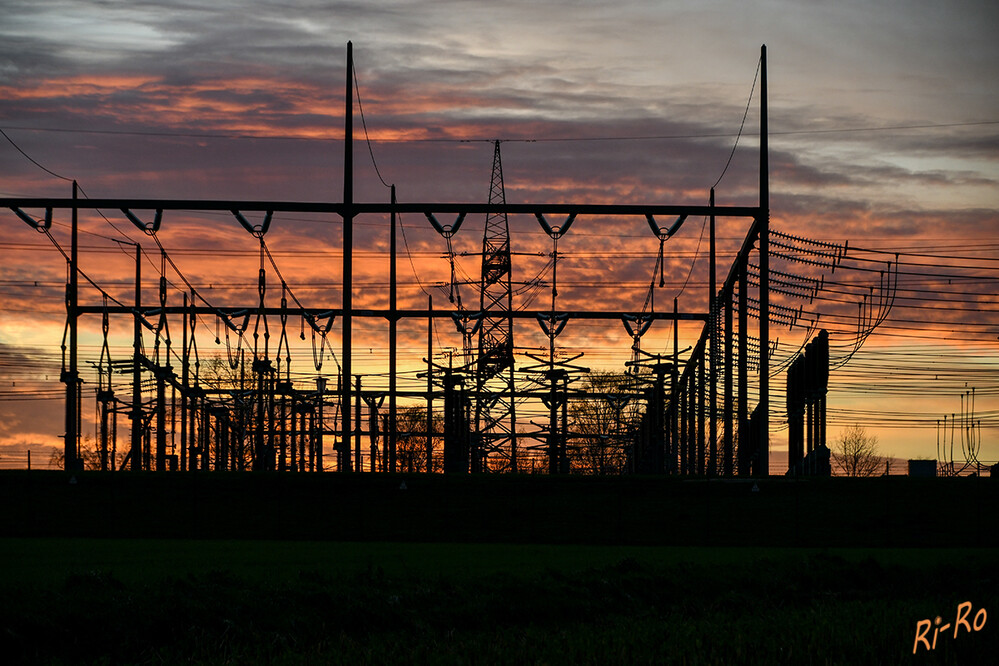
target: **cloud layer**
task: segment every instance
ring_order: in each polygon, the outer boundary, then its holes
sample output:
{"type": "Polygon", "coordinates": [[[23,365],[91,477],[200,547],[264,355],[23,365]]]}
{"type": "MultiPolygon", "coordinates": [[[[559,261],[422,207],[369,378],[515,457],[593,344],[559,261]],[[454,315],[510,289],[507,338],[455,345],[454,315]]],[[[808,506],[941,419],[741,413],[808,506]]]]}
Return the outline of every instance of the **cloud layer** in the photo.
{"type": "MultiPolygon", "coordinates": [[[[872,300],[881,279],[874,267],[908,251],[910,266],[895,300],[896,335],[917,328],[956,346],[994,341],[994,230],[999,219],[999,92],[994,84],[999,48],[987,28],[997,12],[990,2],[916,3],[906,20],[856,1],[821,9],[774,1],[755,6],[720,1],[666,8],[660,3],[479,3],[475,2],[270,2],[246,12],[238,3],[10,2],[0,38],[0,127],[34,160],[64,177],[77,178],[90,197],[164,197],[335,201],[341,196],[346,41],[354,40],[357,94],[356,199],[387,200],[381,178],[396,185],[403,201],[483,201],[488,193],[493,139],[501,139],[508,202],[704,203],[717,178],[720,205],[756,203],[759,81],[753,84],[760,42],[769,44],[772,223],[785,233],[873,250],[838,275],[840,298],[809,306],[847,344],[865,291],[872,300]],[[930,302],[960,275],[959,305],[930,302]],[[958,259],[916,258],[930,252],[958,259]]],[[[659,246],[642,220],[581,219],[560,245],[559,307],[643,308],[659,246]]],[[[63,259],[22,244],[45,244],[10,213],[4,215],[11,242],[3,246],[1,340],[20,353],[57,349],[61,334],[63,259]]],[[[254,243],[229,216],[179,214],[167,217],[162,240],[186,276],[220,304],[253,303],[259,259],[254,243]]],[[[278,216],[268,240],[284,276],[300,297],[327,308],[338,304],[340,221],[278,216]]],[[[424,307],[426,288],[443,308],[450,289],[444,242],[418,217],[404,218],[410,257],[399,261],[405,307],[424,307]]],[[[677,292],[691,311],[705,307],[707,280],[703,220],[691,220],[670,244],[655,307],[668,310],[677,292]]],[[[131,259],[112,238],[141,237],[120,215],[105,212],[115,225],[88,214],[84,269],[115,298],[130,299],[131,259]]],[[[550,242],[532,219],[511,219],[516,279],[525,281],[519,304],[551,305],[550,242]]],[[[357,220],[356,304],[385,307],[387,220],[357,220]]],[[[0,150],[1,196],[68,196],[68,184],[44,173],[9,145],[0,150]]],[[[579,323],[560,342],[618,366],[631,345],[620,324],[579,323]]],[[[454,241],[459,272],[474,282],[479,270],[473,256],[481,240],[482,220],[471,220],[454,241]]],[[[720,274],[741,243],[747,224],[730,220],[719,227],[720,274]]],[[[147,244],[145,300],[156,299],[157,247],[147,244]]],[[[420,358],[425,332],[415,323],[405,333],[411,360],[420,358]]],[[[443,324],[436,335],[442,346],[460,346],[460,336],[443,324]]],[[[666,325],[650,334],[649,347],[666,347],[670,332],[666,325]]],[[[524,347],[544,345],[544,338],[524,324],[524,347]]],[[[88,343],[99,355],[98,321],[88,323],[88,343]]],[[[11,360],[3,369],[10,377],[34,375],[11,360]]],[[[371,364],[384,363],[382,341],[370,347],[371,364]]],[[[27,423],[2,433],[8,439],[38,428],[27,423]]],[[[780,264],[776,268],[818,277],[811,268],[780,264]]],[[[57,220],[54,237],[66,244],[66,220],[57,220]]],[[[800,332],[783,333],[791,355],[800,332]]],[[[280,298],[280,281],[272,274],[270,297],[280,298]]],[[[384,329],[372,322],[369,338],[382,340],[384,329]]]]}

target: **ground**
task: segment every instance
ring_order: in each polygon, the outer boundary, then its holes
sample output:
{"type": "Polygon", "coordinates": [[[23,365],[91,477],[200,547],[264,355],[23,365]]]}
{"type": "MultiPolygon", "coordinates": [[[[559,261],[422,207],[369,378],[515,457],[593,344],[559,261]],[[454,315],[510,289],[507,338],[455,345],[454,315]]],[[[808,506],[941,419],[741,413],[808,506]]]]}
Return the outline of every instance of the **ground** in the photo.
{"type": "Polygon", "coordinates": [[[999,648],[999,632],[986,615],[999,607],[998,546],[994,520],[999,485],[990,479],[763,480],[739,482],[626,479],[249,475],[62,474],[0,474],[1,533],[0,642],[16,662],[60,663],[517,663],[982,663],[999,648]],[[937,618],[952,625],[939,635],[934,649],[916,639],[920,622],[937,618]],[[966,601],[969,631],[957,620],[966,601]]]}

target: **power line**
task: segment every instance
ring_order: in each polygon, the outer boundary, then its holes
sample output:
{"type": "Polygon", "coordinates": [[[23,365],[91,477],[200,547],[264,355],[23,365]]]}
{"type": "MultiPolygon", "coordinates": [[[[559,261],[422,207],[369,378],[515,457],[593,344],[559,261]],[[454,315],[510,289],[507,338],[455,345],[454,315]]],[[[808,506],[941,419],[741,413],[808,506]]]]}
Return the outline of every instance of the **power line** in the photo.
{"type": "Polygon", "coordinates": [[[368,150],[375,172],[380,182],[387,188],[391,187],[382,176],[375,158],[372,146],[372,142],[368,132],[361,99],[358,79],[356,71],[351,61],[351,70],[353,82],[356,94],[356,99],[368,150]]]}
{"type": "Polygon", "coordinates": [[[753,82],[742,120],[730,153],[723,169],[720,175],[710,189],[714,190],[725,176],[734,156],[744,129],[746,119],[748,115],[750,108],[763,59],[762,56],[757,64],[757,67],[753,82]]]}
{"type": "MultiPolygon", "coordinates": [[[[83,134],[173,138],[240,140],[262,140],[336,142],[344,141],[342,137],[337,137],[209,132],[133,130],[108,130],[43,126],[30,127],[8,125],[0,130],[83,134]]],[[[704,132],[700,133],[561,137],[512,137],[499,140],[506,142],[543,143],[560,142],[602,142],[625,141],[682,140],[713,138],[735,138],[740,132],[704,132]]],[[[771,131],[769,136],[787,136],[844,133],[866,133],[970,127],[999,125],[999,119],[982,121],[859,127],[771,131]]],[[[496,139],[473,137],[462,138],[448,137],[421,138],[391,137],[369,139],[373,143],[454,143],[491,142],[496,139]]]]}
{"type": "Polygon", "coordinates": [[[69,182],[73,182],[73,179],[61,175],[45,167],[30,156],[1,129],[0,130],[0,134],[24,157],[41,170],[59,179],[69,182]]]}

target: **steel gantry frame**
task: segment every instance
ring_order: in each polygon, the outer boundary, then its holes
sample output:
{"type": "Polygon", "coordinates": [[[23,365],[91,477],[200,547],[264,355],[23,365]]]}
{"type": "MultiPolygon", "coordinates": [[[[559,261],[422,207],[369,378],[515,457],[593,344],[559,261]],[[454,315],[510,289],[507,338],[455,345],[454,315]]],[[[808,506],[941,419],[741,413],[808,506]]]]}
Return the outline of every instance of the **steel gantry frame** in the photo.
{"type": "MultiPolygon", "coordinates": [[[[232,317],[249,309],[197,305],[194,294],[183,306],[167,306],[164,296],[154,307],[141,304],[141,279],[137,267],[135,305],[80,305],[78,220],[79,210],[118,210],[147,234],[158,229],[166,211],[228,211],[261,240],[274,213],[313,213],[339,216],[343,222],[343,264],[342,307],[325,310],[323,316],[341,319],[341,368],[338,384],[340,423],[339,470],[361,469],[351,461],[350,441],[360,434],[360,405],[352,416],[351,401],[362,392],[352,387],[352,330],[354,317],[387,319],[390,332],[390,425],[382,470],[396,470],[396,324],[401,318],[454,318],[458,313],[445,309],[398,309],[396,302],[396,217],[402,213],[456,216],[454,224],[442,225],[453,235],[467,214],[505,217],[525,213],[543,221],[545,215],[567,215],[569,220],[591,216],[645,218],[656,234],[660,233],[655,217],[711,217],[711,295],[708,313],[653,312],[640,314],[606,310],[560,311],[557,316],[567,319],[693,320],[705,322],[702,336],[681,373],[676,348],[671,367],[657,371],[659,391],[665,393],[666,373],[670,375],[669,397],[649,400],[650,405],[666,406],[664,418],[650,420],[666,431],[666,448],[653,471],[710,474],[746,473],[750,463],[755,474],[768,475],[769,425],[769,186],[766,46],[761,49],[759,201],[757,206],[716,206],[712,189],[710,205],[539,203],[512,204],[493,196],[488,203],[398,202],[393,187],[390,202],[355,202],[353,170],[353,46],[348,42],[345,94],[343,200],[337,202],[101,198],[80,200],[75,181],[71,198],[0,197],[0,208],[8,208],[33,227],[50,224],[55,209],[71,212],[71,243],[66,301],[69,356],[62,380],[66,385],[65,418],[65,465],[68,470],[80,468],[80,379],[78,349],[78,318],[85,315],[131,315],[134,320],[136,347],[132,363],[133,375],[131,469],[150,469],[151,461],[142,462],[141,422],[144,418],[139,385],[144,370],[157,377],[158,419],[162,427],[166,385],[182,393],[181,433],[192,441],[185,469],[207,468],[206,442],[213,424],[206,409],[210,403],[204,388],[188,386],[187,326],[196,316],[232,317]],[[389,309],[354,309],[352,295],[353,224],[356,216],[389,215],[392,221],[389,309]],[[151,361],[141,352],[141,328],[150,316],[184,315],[185,338],[181,379],[169,365],[151,361]],[[748,259],[755,245],[759,260],[759,329],[756,364],[759,394],[753,423],[757,431],[748,434],[748,360],[747,281],[748,259]],[[751,218],[753,223],[726,281],[716,294],[714,276],[714,223],[716,218],[751,218]],[[721,462],[716,451],[717,423],[716,380],[724,377],[724,413],[721,462]],[[736,434],[741,442],[759,442],[754,452],[739,446],[739,460],[733,461],[736,434]],[[710,434],[704,433],[704,385],[708,385],[710,434]],[[253,228],[242,214],[264,212],[266,222],[253,228]],[[155,211],[155,223],[145,225],[133,211],[155,211]],[[45,209],[46,224],[32,218],[25,209],[45,209]],[[737,371],[733,377],[733,331],[738,335],[737,371]],[[719,333],[723,338],[724,353],[717,350],[719,333]],[[738,325],[733,327],[733,306],[738,313],[738,325]]],[[[270,469],[278,444],[283,456],[289,435],[275,426],[274,410],[281,412],[281,428],[287,427],[286,413],[292,417],[291,451],[303,468],[306,426],[325,402],[325,377],[318,382],[314,408],[305,393],[296,391],[265,359],[254,364],[259,393],[271,396],[256,403],[261,422],[255,425],[256,456],[272,460],[255,468],[270,469]]],[[[248,310],[261,317],[315,316],[316,309],[265,306],[262,294],[259,305],[248,310]]],[[[554,311],[504,311],[506,319],[551,319],[554,311]]],[[[318,443],[309,443],[310,456],[322,458],[322,418],[308,430],[318,443]]],[[[247,427],[220,419],[215,425],[216,437],[228,437],[231,429],[247,427]]],[[[168,469],[163,442],[157,441],[157,469],[168,469]]],[[[474,400],[489,399],[476,390],[469,397],[474,400]]],[[[531,394],[514,391],[509,399],[531,394]]]]}

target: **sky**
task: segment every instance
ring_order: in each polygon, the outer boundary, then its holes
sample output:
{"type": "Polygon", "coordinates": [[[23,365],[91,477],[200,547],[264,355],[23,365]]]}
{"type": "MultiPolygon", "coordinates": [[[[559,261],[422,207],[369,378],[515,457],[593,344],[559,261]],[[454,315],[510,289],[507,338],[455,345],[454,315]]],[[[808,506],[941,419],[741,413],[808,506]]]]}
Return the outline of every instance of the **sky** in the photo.
{"type": "MultiPolygon", "coordinates": [[[[342,193],[345,44],[352,41],[356,76],[355,199],[384,202],[393,183],[401,201],[486,202],[495,139],[501,139],[506,198],[510,203],[706,203],[713,184],[719,205],[754,205],[758,199],[759,47],[767,44],[772,227],[780,233],[849,248],[837,269],[775,256],[772,269],[823,282],[819,298],[774,293],[774,302],[801,312],[793,327],[774,327],[774,369],[783,367],[817,328],[829,329],[834,359],[829,398],[829,439],[856,422],[877,435],[886,454],[935,458],[941,445],[980,445],[979,460],[999,460],[999,243],[994,239],[999,217],[999,7],[987,1],[687,2],[172,2],[4,1],[0,33],[0,130],[0,197],[66,197],[75,178],[89,197],[339,201],[342,193]],[[960,427],[974,388],[975,428],[960,427]]],[[[31,448],[58,445],[62,431],[60,370],[66,264],[52,244],[8,211],[0,211],[0,466],[31,448]]],[[[667,309],[702,311],[708,306],[705,220],[690,220],[665,246],[662,288],[653,275],[659,246],[643,219],[580,219],[559,244],[558,308],[667,309]]],[[[183,275],[219,305],[256,305],[260,247],[230,216],[168,212],[159,239],[183,275]]],[[[295,297],[316,309],[340,304],[340,219],[289,215],[276,217],[266,243],[295,297]]],[[[156,300],[160,249],[116,211],[83,215],[82,270],[115,298],[130,298],[135,262],[118,241],[143,241],[144,300],[156,300]]],[[[399,266],[401,307],[452,306],[447,245],[420,216],[403,217],[407,251],[399,266]]],[[[550,308],[552,244],[532,218],[510,218],[518,307],[550,308]]],[[[388,233],[385,219],[359,219],[355,232],[355,307],[386,307],[388,233]]],[[[564,353],[583,352],[587,367],[620,372],[632,344],[619,323],[572,322],[557,342],[564,353]]],[[[386,326],[381,320],[356,323],[354,368],[374,387],[386,382],[386,326]]],[[[458,281],[475,282],[483,220],[470,219],[453,241],[458,281]]],[[[411,383],[425,351],[425,323],[404,322],[400,355],[411,383]]],[[[726,219],[718,225],[719,275],[725,276],[750,222],[726,219]]],[[[782,373],[773,375],[772,449],[786,447],[782,373]]],[[[299,381],[314,377],[311,340],[301,341],[298,321],[290,331],[299,381]]],[[[84,364],[101,359],[100,317],[81,322],[84,364]]],[[[214,321],[203,321],[198,347],[206,357],[227,353],[214,321]]],[[[672,347],[672,327],[658,322],[641,341],[643,349],[660,352],[672,347]]],[[[131,322],[111,325],[109,352],[117,359],[130,353],[131,322]]],[[[514,331],[518,348],[543,350],[546,339],[530,321],[514,331]]],[[[461,336],[444,321],[434,331],[436,352],[461,348],[461,336]]],[[[56,217],[52,237],[68,248],[67,220],[56,217]]],[[[269,262],[271,304],[280,299],[280,281],[269,262]]],[[[457,285],[465,306],[475,308],[474,285],[457,285]]],[[[700,331],[687,323],[677,333],[689,345],[700,331]]],[[[93,403],[84,410],[84,432],[93,432],[93,403]]],[[[85,289],[80,300],[100,305],[100,292],[85,289]]],[[[174,267],[165,268],[171,284],[183,284],[174,267]]],[[[329,341],[340,350],[336,326],[329,341]]]]}

